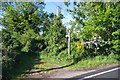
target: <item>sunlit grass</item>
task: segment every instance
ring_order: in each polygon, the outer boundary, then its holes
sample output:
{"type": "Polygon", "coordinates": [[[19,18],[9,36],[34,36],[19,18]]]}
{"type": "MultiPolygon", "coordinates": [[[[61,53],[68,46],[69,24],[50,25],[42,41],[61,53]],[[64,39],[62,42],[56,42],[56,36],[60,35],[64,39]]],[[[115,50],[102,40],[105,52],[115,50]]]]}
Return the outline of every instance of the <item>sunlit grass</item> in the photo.
{"type": "Polygon", "coordinates": [[[112,54],[108,56],[96,56],[95,58],[91,58],[90,60],[90,58],[88,59],[79,61],[78,63],[69,67],[68,69],[74,69],[72,70],[78,69],[82,70],[87,69],[91,69],[96,68],[100,66],[110,64],[117,63],[120,61],[116,60],[120,57],[118,55],[114,55],[112,54]]]}
{"type": "MultiPolygon", "coordinates": [[[[74,64],[75,65],[71,65],[67,67],[65,67],[65,69],[72,70],[76,70],[81,69],[79,70],[89,69],[96,68],[100,66],[109,64],[118,63],[119,62],[118,58],[119,60],[119,55],[115,54],[111,54],[108,56],[104,56],[102,55],[91,58],[84,59],[80,61],[79,62],[74,64]]],[[[65,66],[71,64],[72,62],[71,63],[67,61],[62,62],[64,61],[55,60],[55,58],[53,57],[49,57],[45,55],[41,55],[40,58],[44,61],[42,62],[46,62],[43,64],[38,64],[33,67],[39,69],[43,70],[47,69],[54,68],[62,66],[65,66]]]]}

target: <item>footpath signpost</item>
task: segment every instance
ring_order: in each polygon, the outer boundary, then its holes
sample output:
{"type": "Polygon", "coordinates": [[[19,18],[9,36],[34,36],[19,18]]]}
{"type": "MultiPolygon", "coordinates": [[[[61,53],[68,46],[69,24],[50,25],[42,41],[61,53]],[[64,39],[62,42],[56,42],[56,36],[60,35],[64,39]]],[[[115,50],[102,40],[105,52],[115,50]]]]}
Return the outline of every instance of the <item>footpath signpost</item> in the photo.
{"type": "Polygon", "coordinates": [[[69,30],[66,36],[68,41],[68,54],[70,54],[70,30],[69,30]]]}

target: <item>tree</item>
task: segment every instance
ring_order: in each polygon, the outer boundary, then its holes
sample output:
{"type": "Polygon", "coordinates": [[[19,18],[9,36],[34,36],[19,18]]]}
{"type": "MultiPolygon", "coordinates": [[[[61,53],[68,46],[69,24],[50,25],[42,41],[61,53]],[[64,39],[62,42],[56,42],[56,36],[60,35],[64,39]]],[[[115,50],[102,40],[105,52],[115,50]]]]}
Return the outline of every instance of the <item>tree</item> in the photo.
{"type": "MultiPolygon", "coordinates": [[[[84,27],[85,23],[84,23],[88,18],[87,13],[86,15],[87,12],[87,8],[85,8],[86,4],[86,3],[81,2],[77,3],[78,2],[73,2],[74,7],[73,10],[68,9],[67,11],[73,16],[74,21],[72,21],[69,23],[73,26],[71,26],[71,30],[72,32],[70,33],[74,35],[75,32],[75,35],[77,35],[76,38],[80,38],[80,36],[78,36],[78,33],[81,32],[83,27],[84,27]]],[[[72,36],[74,37],[76,36],[72,36]]]]}
{"type": "MultiPolygon", "coordinates": [[[[37,40],[41,39],[38,37],[40,37],[39,33],[41,28],[40,29],[40,24],[41,26],[43,22],[42,22],[44,14],[43,7],[44,9],[44,4],[42,3],[18,3],[14,2],[16,3],[8,4],[5,9],[5,14],[3,16],[4,18],[2,20],[2,25],[4,26],[4,30],[5,30],[10,33],[10,37],[16,39],[18,42],[19,40],[20,45],[22,46],[22,50],[26,52],[32,51],[33,49],[33,48],[30,47],[34,46],[30,43],[34,40],[33,39],[37,40]]],[[[33,51],[34,52],[36,50],[33,51]]],[[[4,40],[3,41],[4,43],[4,40]]]]}
{"type": "Polygon", "coordinates": [[[19,63],[18,58],[17,56],[22,54],[22,52],[30,53],[34,53],[39,50],[41,50],[43,49],[44,41],[43,37],[39,34],[41,30],[41,25],[43,24],[44,20],[44,15],[47,14],[43,12],[44,4],[43,2],[33,2],[35,3],[29,2],[24,3],[22,2],[11,2],[9,3],[2,3],[2,13],[4,14],[0,14],[2,16],[0,20],[2,27],[3,25],[2,33],[3,37],[2,35],[3,53],[3,62],[2,60],[3,68],[3,75],[2,75],[4,79],[11,79],[11,74],[13,73],[10,73],[14,65],[13,64],[16,60],[17,59],[17,63],[19,63]]]}
{"type": "Polygon", "coordinates": [[[47,50],[49,53],[53,53],[54,55],[58,55],[60,52],[66,48],[66,42],[64,41],[66,41],[65,37],[66,33],[66,29],[62,24],[62,20],[61,22],[62,15],[60,14],[57,15],[59,16],[54,16],[53,20],[52,21],[53,23],[52,24],[48,29],[47,33],[46,38],[48,41],[48,45],[47,50]]]}
{"type": "Polygon", "coordinates": [[[89,8],[88,6],[89,10],[89,13],[91,16],[87,22],[86,21],[86,26],[89,26],[90,25],[95,27],[95,33],[96,33],[102,37],[103,39],[107,40],[112,38],[112,32],[114,32],[117,27],[118,29],[119,25],[119,15],[120,17],[118,10],[119,12],[119,7],[120,5],[117,3],[110,2],[108,3],[104,3],[100,2],[98,3],[90,3],[88,4],[89,8]]]}
{"type": "MultiPolygon", "coordinates": [[[[78,3],[74,2],[74,9],[72,10],[67,10],[71,13],[69,14],[72,14],[75,21],[72,21],[72,23],[76,22],[76,24],[72,26],[76,29],[79,30],[79,31],[83,30],[83,33],[84,34],[85,32],[87,32],[82,29],[92,29],[90,30],[94,33],[88,33],[89,35],[92,34],[91,35],[97,32],[97,34],[98,34],[104,38],[106,40],[111,37],[112,32],[114,32],[116,28],[117,29],[119,26],[119,19],[118,21],[119,15],[119,3],[115,2],[114,3],[112,2],[102,3],[104,2],[82,2],[78,3]],[[81,24],[79,26],[75,25],[77,24],[81,24]],[[106,34],[107,34],[106,36],[102,36],[106,34]],[[94,31],[93,29],[94,27],[94,31]],[[80,26],[81,25],[83,26],[80,26]]],[[[81,35],[80,33],[79,37],[81,35]]]]}
{"type": "MultiPolygon", "coordinates": [[[[119,25],[120,21],[119,22],[120,14],[120,6],[119,2],[105,2],[107,3],[101,2],[82,2],[78,3],[74,2],[74,6],[75,5],[73,10],[69,10],[70,14],[72,14],[74,19],[75,20],[70,22],[74,25],[72,25],[72,30],[76,30],[76,34],[78,36],[75,38],[79,38],[80,41],[81,37],[84,41],[88,41],[88,42],[92,41],[94,36],[98,37],[100,36],[103,41],[104,41],[104,40],[108,42],[109,43],[105,45],[103,49],[105,49],[102,51],[104,51],[108,50],[107,51],[108,54],[112,53],[112,49],[113,47],[117,49],[115,50],[118,50],[118,47],[117,47],[119,43],[113,43],[112,44],[112,40],[114,42],[115,38],[114,36],[117,35],[117,36],[120,34],[118,34],[120,27],[120,23],[119,25]],[[81,24],[79,26],[75,25],[77,24],[81,24]],[[78,31],[79,29],[79,32],[77,32],[78,31]],[[80,26],[81,25],[83,26],[80,26]]],[[[119,40],[117,37],[116,41],[117,40],[116,42],[120,41],[119,40]]],[[[102,53],[101,51],[100,53],[102,53]]]]}

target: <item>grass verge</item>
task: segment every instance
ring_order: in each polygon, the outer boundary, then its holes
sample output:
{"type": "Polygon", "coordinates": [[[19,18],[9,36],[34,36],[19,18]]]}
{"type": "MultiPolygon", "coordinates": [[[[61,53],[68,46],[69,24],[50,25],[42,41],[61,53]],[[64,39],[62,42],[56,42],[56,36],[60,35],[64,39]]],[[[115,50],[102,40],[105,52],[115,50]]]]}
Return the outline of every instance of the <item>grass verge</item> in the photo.
{"type": "Polygon", "coordinates": [[[119,60],[119,55],[115,54],[111,54],[108,56],[97,56],[93,58],[85,59],[87,60],[82,60],[77,63],[76,64],[69,67],[68,69],[73,70],[84,70],[89,69],[87,70],[97,68],[99,68],[97,67],[106,65],[118,63],[119,62],[118,58],[119,60]]]}
{"type": "MultiPolygon", "coordinates": [[[[57,60],[53,57],[54,58],[50,57],[50,58],[45,55],[41,55],[40,59],[41,58],[44,62],[45,61],[47,64],[43,64],[41,67],[43,66],[49,68],[51,68],[52,67],[48,65],[47,66],[48,62],[50,65],[51,63],[53,68],[54,67],[63,66],[69,65],[70,66],[64,67],[65,69],[72,70],[83,70],[96,68],[100,66],[105,65],[112,64],[120,62],[119,58],[120,56],[117,54],[111,54],[108,56],[104,56],[102,55],[91,58],[84,59],[80,61],[77,63],[76,63],[73,65],[72,65],[69,64],[72,64],[72,62],[70,63],[71,62],[65,61],[61,61],[57,60]],[[54,65],[56,65],[58,66],[53,66],[54,65]]],[[[39,67],[40,69],[40,64],[41,65],[40,63],[39,67]]]]}
{"type": "Polygon", "coordinates": [[[24,76],[25,72],[30,72],[28,71],[33,72],[31,71],[36,72],[38,72],[36,71],[41,72],[49,72],[56,71],[58,69],[63,69],[63,68],[67,70],[84,70],[88,69],[86,70],[97,68],[97,67],[106,65],[111,64],[118,63],[120,61],[119,58],[120,56],[116,54],[111,54],[108,56],[97,56],[93,58],[84,59],[78,62],[79,63],[72,64],[72,62],[64,61],[55,60],[57,59],[53,57],[49,57],[45,54],[41,54],[38,58],[40,61],[38,61],[38,63],[33,62],[33,59],[33,58],[28,57],[27,59],[28,59],[26,62],[26,57],[25,59],[24,57],[22,62],[25,62],[20,64],[22,65],[21,67],[17,69],[17,76],[19,72],[19,74],[23,74],[17,77],[21,77],[25,76],[25,74],[24,76]],[[32,62],[30,62],[31,60],[32,62]]]}

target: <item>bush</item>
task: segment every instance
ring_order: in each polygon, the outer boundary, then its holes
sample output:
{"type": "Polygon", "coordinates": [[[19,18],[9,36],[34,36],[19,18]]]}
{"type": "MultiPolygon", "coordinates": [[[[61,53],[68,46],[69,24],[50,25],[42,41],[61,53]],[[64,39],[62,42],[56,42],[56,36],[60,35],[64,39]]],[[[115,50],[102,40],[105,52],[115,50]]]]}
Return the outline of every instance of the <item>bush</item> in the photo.
{"type": "Polygon", "coordinates": [[[73,62],[75,63],[79,61],[86,56],[83,55],[85,55],[84,50],[84,48],[83,41],[80,42],[79,40],[78,42],[72,43],[71,44],[71,52],[70,56],[73,62]]]}
{"type": "Polygon", "coordinates": [[[2,64],[2,76],[3,80],[11,80],[12,76],[13,69],[13,65],[15,61],[11,58],[7,56],[3,56],[2,59],[3,57],[2,64]]]}
{"type": "Polygon", "coordinates": [[[117,52],[119,53],[120,51],[120,29],[118,29],[118,30],[112,33],[113,39],[112,41],[113,47],[116,51],[117,52]]]}

